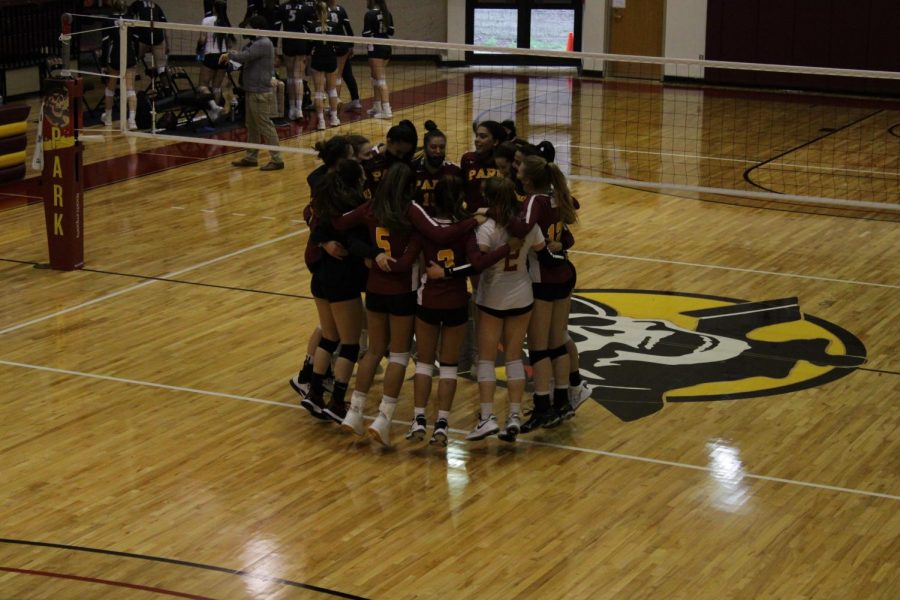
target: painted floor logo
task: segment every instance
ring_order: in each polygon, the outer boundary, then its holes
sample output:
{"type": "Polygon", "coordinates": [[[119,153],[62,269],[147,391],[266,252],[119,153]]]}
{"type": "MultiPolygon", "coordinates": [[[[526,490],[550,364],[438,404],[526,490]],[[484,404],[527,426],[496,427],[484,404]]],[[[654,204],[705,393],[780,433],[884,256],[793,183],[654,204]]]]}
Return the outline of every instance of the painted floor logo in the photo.
{"type": "Polygon", "coordinates": [[[822,319],[801,313],[797,297],[755,302],[703,295],[637,290],[578,290],[573,296],[568,332],[579,348],[581,376],[594,388],[593,399],[623,421],[640,419],[661,410],[666,402],[730,400],[773,395],[814,387],[846,376],[866,361],[866,350],[861,341],[849,332],[822,319]]]}

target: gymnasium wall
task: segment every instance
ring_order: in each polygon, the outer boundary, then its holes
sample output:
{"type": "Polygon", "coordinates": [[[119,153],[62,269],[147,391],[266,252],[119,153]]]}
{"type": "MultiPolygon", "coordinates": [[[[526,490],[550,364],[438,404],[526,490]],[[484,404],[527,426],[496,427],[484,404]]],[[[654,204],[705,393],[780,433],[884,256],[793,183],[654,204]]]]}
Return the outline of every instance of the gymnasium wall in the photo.
{"type": "MultiPolygon", "coordinates": [[[[728,0],[709,0],[706,54],[708,59],[776,64],[900,71],[900,43],[896,39],[900,28],[900,2],[896,0],[746,0],[739,2],[728,0]]],[[[856,92],[900,92],[900,87],[894,82],[876,81],[850,81],[845,78],[827,77],[807,77],[710,69],[706,79],[720,83],[791,87],[856,92]]]]}

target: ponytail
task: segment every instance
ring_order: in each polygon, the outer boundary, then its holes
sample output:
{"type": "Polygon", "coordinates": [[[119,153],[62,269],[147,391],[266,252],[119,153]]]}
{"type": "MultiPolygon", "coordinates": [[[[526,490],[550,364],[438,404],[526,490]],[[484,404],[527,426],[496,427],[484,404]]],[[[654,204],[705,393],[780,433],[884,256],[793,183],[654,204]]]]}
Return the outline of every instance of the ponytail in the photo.
{"type": "Polygon", "coordinates": [[[577,222],[577,213],[575,209],[571,193],[568,187],[566,177],[555,163],[550,162],[546,164],[549,170],[553,191],[561,221],[566,224],[572,224],[577,222]]]}

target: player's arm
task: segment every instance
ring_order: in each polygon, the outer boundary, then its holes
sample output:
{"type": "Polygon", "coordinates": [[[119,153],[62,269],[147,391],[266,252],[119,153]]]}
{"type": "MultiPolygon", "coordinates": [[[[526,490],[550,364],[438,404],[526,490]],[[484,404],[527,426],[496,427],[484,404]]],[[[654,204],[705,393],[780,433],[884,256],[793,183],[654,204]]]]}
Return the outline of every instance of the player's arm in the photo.
{"type": "Polygon", "coordinates": [[[345,231],[365,224],[366,215],[368,211],[369,203],[368,201],[353,210],[343,214],[342,216],[336,218],[332,221],[332,225],[339,231],[345,231]]]}
{"type": "Polygon", "coordinates": [[[441,225],[432,219],[420,204],[412,202],[407,209],[407,217],[420,234],[440,245],[449,244],[462,235],[472,230],[479,223],[474,216],[448,226],[441,225]]]}

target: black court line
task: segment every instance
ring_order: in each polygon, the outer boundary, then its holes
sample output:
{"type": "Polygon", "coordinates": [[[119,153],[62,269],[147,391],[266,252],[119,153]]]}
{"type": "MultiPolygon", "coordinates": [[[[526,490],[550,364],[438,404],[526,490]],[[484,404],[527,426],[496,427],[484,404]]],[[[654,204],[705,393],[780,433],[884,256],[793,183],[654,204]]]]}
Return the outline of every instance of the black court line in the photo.
{"type": "MultiPolygon", "coordinates": [[[[856,125],[872,117],[884,112],[884,109],[879,109],[870,114],[866,115],[833,130],[831,130],[815,138],[763,161],[751,167],[747,168],[744,172],[743,177],[746,182],[760,189],[771,193],[782,194],[783,192],[767,188],[753,181],[751,175],[753,171],[792,153],[809,146],[856,125]]],[[[871,212],[871,209],[867,209],[847,207],[840,207],[847,210],[866,210],[871,212]]]]}
{"type": "Polygon", "coordinates": [[[892,375],[900,375],[900,371],[896,371],[879,369],[860,367],[857,368],[860,370],[865,371],[885,374],[892,375]]]}
{"type": "MultiPolygon", "coordinates": [[[[173,283],[190,285],[235,291],[301,299],[308,300],[315,300],[310,296],[301,295],[257,289],[189,281],[153,276],[118,272],[95,269],[84,268],[79,271],[101,274],[173,283]]],[[[37,267],[42,267],[45,263],[4,258],[0,258],[0,261],[30,265],[37,267]]]]}
{"type": "Polygon", "coordinates": [[[27,540],[0,538],[0,543],[16,545],[39,547],[98,554],[163,563],[217,572],[240,577],[259,580],[291,587],[304,589],[331,596],[355,600],[367,600],[364,597],[301,582],[251,573],[246,571],[169,558],[88,547],[27,540]]]}

